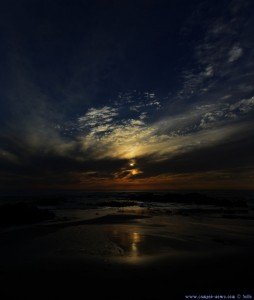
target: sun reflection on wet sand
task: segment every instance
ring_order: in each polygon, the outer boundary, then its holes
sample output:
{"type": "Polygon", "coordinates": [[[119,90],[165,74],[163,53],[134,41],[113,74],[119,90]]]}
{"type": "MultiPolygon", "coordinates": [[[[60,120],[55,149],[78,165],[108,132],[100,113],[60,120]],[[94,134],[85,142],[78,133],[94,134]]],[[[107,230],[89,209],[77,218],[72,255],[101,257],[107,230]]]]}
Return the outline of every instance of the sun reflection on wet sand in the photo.
{"type": "Polygon", "coordinates": [[[132,228],[131,230],[127,230],[124,228],[114,228],[111,233],[112,233],[112,237],[113,241],[117,244],[122,248],[123,248],[125,255],[125,257],[133,260],[135,258],[140,258],[144,255],[143,254],[141,250],[141,245],[144,241],[144,237],[137,228],[132,228]]]}
{"type": "Polygon", "coordinates": [[[119,263],[125,263],[139,265],[150,263],[162,257],[165,253],[160,251],[164,245],[165,239],[157,238],[146,233],[143,227],[136,226],[121,226],[112,228],[106,231],[109,239],[120,248],[123,249],[123,256],[115,255],[110,258],[119,263]]]}
{"type": "Polygon", "coordinates": [[[131,251],[131,256],[139,256],[139,244],[141,241],[141,235],[137,232],[133,232],[132,235],[131,251]]]}

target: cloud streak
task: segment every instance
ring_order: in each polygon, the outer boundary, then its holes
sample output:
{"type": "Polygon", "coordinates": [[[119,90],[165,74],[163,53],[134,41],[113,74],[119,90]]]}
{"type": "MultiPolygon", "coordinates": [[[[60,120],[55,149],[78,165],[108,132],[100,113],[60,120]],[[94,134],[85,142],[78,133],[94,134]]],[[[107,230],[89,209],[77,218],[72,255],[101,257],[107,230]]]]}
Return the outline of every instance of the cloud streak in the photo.
{"type": "MultiPolygon", "coordinates": [[[[152,121],[149,112],[140,110],[130,118],[125,115],[126,109],[131,110],[131,103],[124,106],[104,106],[100,108],[90,107],[86,113],[75,120],[68,126],[49,126],[49,122],[45,120],[44,127],[41,131],[34,127],[34,123],[19,135],[12,135],[5,138],[6,147],[1,148],[0,163],[7,179],[12,172],[22,174],[21,178],[26,178],[33,173],[40,183],[43,179],[47,182],[52,178],[61,178],[58,172],[63,172],[63,177],[69,178],[73,177],[78,185],[91,182],[98,183],[99,178],[108,184],[110,180],[129,184],[134,181],[139,182],[154,176],[158,176],[164,180],[175,177],[174,172],[187,173],[200,171],[198,162],[204,157],[203,171],[213,167],[209,166],[209,156],[213,157],[220,154],[210,150],[224,148],[226,144],[236,142],[240,137],[247,139],[252,133],[245,128],[252,128],[253,124],[251,117],[254,110],[254,96],[231,103],[222,102],[195,105],[178,115],[152,121]],[[70,132],[68,135],[64,135],[65,131],[70,132]],[[188,162],[196,162],[191,166],[188,162]]],[[[220,170],[219,165],[214,164],[215,168],[214,172],[220,170]]],[[[229,167],[223,161],[224,167],[229,167]]],[[[0,140],[4,141],[3,134],[0,140]]],[[[40,119],[40,124],[44,123],[40,119]]]]}

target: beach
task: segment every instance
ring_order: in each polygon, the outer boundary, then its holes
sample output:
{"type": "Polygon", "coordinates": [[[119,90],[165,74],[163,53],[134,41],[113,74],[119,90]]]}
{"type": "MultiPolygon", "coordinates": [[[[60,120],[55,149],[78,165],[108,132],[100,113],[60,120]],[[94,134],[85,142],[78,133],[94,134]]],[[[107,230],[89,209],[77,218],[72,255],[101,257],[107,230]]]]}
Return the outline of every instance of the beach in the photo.
{"type": "Polygon", "coordinates": [[[241,218],[238,213],[229,218],[213,213],[202,212],[185,214],[173,213],[167,209],[155,209],[134,205],[121,207],[102,207],[82,209],[61,210],[57,218],[39,223],[19,226],[6,227],[1,229],[0,271],[3,285],[7,297],[24,296],[28,297],[37,294],[36,298],[49,299],[66,295],[71,299],[93,299],[98,296],[107,299],[184,299],[189,295],[253,295],[254,259],[254,222],[252,218],[241,218]],[[87,295],[92,292],[93,298],[87,295]]]}

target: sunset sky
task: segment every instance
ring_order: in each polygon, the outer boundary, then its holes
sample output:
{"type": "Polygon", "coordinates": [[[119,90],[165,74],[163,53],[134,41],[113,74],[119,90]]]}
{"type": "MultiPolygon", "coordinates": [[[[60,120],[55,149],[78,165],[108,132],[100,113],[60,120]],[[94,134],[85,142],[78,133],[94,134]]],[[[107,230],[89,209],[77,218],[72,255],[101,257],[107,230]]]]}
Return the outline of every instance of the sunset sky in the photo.
{"type": "Polygon", "coordinates": [[[193,0],[117,0],[113,1],[81,0],[4,0],[0,5],[0,155],[0,187],[9,189],[24,188],[111,189],[127,190],[164,189],[254,189],[254,2],[250,0],[205,1],[193,0]]]}

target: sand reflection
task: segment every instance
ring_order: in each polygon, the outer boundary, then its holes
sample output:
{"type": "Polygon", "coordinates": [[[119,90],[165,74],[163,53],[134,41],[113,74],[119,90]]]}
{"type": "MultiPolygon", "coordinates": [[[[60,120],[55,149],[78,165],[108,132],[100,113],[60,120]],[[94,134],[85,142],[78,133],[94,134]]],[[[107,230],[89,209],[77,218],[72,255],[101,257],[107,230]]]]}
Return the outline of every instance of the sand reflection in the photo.
{"type": "Polygon", "coordinates": [[[129,230],[127,230],[123,228],[117,228],[112,231],[113,236],[112,237],[113,241],[123,249],[126,256],[134,258],[134,257],[138,257],[142,256],[141,246],[144,242],[144,235],[141,234],[140,230],[136,229],[138,228],[133,228],[129,230]]]}
{"type": "Polygon", "coordinates": [[[115,245],[123,250],[123,255],[119,256],[119,255],[114,256],[114,259],[121,263],[142,264],[149,263],[158,259],[172,252],[172,250],[170,247],[170,241],[166,238],[154,235],[149,234],[145,231],[143,227],[133,226],[121,226],[107,231],[108,237],[115,245]]]}
{"type": "Polygon", "coordinates": [[[138,256],[139,254],[139,244],[141,241],[141,235],[137,232],[133,232],[132,236],[131,251],[131,256],[138,256]]]}

